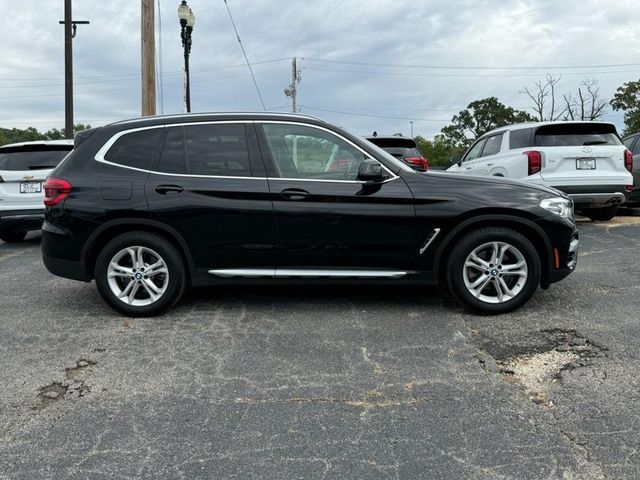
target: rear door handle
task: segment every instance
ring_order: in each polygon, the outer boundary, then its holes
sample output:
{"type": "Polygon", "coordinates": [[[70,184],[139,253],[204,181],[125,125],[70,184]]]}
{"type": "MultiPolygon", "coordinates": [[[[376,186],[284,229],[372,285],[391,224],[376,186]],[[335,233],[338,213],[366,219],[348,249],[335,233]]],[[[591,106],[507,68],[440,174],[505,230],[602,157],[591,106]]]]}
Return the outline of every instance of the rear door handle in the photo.
{"type": "Polygon", "coordinates": [[[280,193],[283,198],[290,200],[302,200],[306,199],[310,195],[308,191],[302,189],[293,188],[289,189],[285,189],[280,193]]]}
{"type": "Polygon", "coordinates": [[[167,195],[179,194],[179,193],[183,192],[183,188],[177,185],[158,185],[155,187],[155,191],[160,194],[167,195]]]}
{"type": "Polygon", "coordinates": [[[491,163],[487,163],[487,166],[492,166],[495,164],[491,163]]]}

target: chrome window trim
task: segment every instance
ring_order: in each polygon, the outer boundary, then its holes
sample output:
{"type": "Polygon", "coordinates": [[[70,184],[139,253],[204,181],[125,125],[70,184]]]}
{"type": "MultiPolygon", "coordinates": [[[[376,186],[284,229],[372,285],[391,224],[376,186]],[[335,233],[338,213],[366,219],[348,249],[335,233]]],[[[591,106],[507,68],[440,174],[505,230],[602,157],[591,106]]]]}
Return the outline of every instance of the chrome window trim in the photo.
{"type": "MultiPolygon", "coordinates": [[[[314,128],[332,134],[358,150],[368,159],[378,160],[374,158],[367,152],[342,135],[327,128],[302,122],[271,120],[210,120],[212,121],[190,122],[155,125],[129,129],[118,132],[108,139],[94,156],[94,160],[100,163],[122,168],[151,174],[182,177],[203,178],[238,179],[246,180],[291,181],[366,184],[370,182],[358,180],[343,180],[321,179],[279,177],[237,176],[205,175],[171,173],[133,167],[112,162],[105,159],[105,155],[118,139],[128,134],[146,130],[196,125],[219,124],[262,124],[269,123],[297,125],[314,128]]],[[[400,177],[395,174],[381,162],[379,162],[384,169],[391,177],[379,183],[386,183],[395,180],[400,177]]]]}

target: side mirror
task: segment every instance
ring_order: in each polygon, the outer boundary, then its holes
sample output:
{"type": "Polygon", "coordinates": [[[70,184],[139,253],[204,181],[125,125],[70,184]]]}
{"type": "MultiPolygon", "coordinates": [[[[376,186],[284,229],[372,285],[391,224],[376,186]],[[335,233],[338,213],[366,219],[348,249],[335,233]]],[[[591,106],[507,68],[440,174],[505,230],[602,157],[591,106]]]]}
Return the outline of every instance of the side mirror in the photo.
{"type": "Polygon", "coordinates": [[[450,165],[452,165],[456,164],[460,165],[462,160],[462,155],[458,154],[454,154],[456,155],[452,155],[449,160],[450,165]]]}
{"type": "Polygon", "coordinates": [[[359,166],[357,179],[362,181],[371,182],[376,182],[381,181],[385,179],[384,171],[382,165],[378,161],[371,159],[365,159],[359,166]]]}

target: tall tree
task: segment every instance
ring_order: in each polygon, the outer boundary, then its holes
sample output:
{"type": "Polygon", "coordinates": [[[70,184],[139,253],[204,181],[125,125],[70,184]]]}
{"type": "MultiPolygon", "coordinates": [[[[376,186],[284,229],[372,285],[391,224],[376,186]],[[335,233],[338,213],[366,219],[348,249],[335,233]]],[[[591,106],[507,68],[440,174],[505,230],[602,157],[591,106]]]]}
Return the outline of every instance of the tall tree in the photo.
{"type": "Polygon", "coordinates": [[[423,137],[418,135],[414,139],[422,155],[427,158],[431,166],[448,166],[450,157],[456,154],[461,154],[465,151],[460,148],[450,145],[442,135],[436,135],[433,140],[428,140],[423,137]]]}
{"type": "Polygon", "coordinates": [[[613,109],[617,111],[622,109],[625,113],[624,118],[625,129],[623,133],[624,136],[640,131],[640,80],[625,83],[617,89],[616,93],[610,103],[613,109]]]}
{"type": "Polygon", "coordinates": [[[534,120],[532,116],[527,113],[505,105],[495,97],[490,97],[472,102],[467,107],[452,118],[452,123],[442,129],[442,141],[449,146],[459,149],[464,149],[475,139],[489,131],[502,126],[534,120]]]}
{"type": "Polygon", "coordinates": [[[535,82],[535,88],[531,89],[525,87],[521,92],[529,97],[531,104],[531,108],[535,113],[538,121],[579,120],[595,120],[601,117],[604,113],[607,103],[600,95],[600,88],[596,79],[586,79],[581,82],[576,93],[570,92],[562,95],[562,99],[558,98],[557,86],[561,78],[547,74],[544,81],[535,82]]]}

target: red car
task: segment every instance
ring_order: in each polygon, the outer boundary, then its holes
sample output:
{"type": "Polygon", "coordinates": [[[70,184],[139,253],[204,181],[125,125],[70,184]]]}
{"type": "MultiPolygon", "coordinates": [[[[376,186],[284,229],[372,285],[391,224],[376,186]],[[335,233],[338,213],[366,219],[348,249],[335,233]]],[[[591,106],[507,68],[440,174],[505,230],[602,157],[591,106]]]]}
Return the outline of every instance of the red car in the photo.
{"type": "Polygon", "coordinates": [[[401,160],[415,170],[423,173],[429,169],[429,163],[427,159],[423,157],[418,149],[415,141],[409,138],[397,136],[373,136],[365,138],[370,142],[381,148],[396,158],[401,160]]]}

